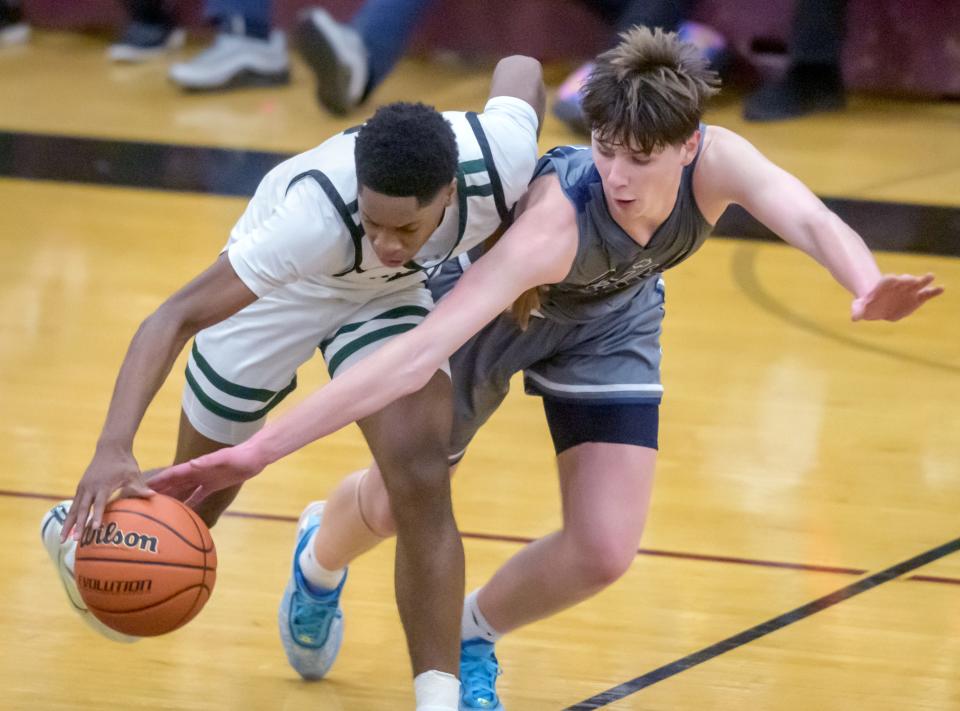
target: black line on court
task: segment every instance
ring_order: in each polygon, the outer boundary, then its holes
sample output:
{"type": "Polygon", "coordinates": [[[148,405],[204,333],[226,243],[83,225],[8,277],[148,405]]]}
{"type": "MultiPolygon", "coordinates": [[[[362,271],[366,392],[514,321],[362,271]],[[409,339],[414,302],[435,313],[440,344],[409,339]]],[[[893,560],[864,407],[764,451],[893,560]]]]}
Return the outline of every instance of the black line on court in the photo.
{"type": "Polygon", "coordinates": [[[251,197],[265,174],[289,155],[279,153],[130,141],[122,141],[15,132],[0,132],[0,176],[16,178],[211,194],[224,196],[251,197]]]}
{"type": "MultiPolygon", "coordinates": [[[[238,197],[251,197],[261,179],[270,169],[291,155],[283,153],[135,141],[127,141],[22,132],[0,131],[0,177],[189,192],[238,197]]],[[[960,208],[826,197],[823,202],[862,235],[872,249],[960,256],[960,208]]],[[[714,231],[714,235],[778,241],[777,237],[740,207],[731,205],[720,219],[714,231]]]]}
{"type": "Polygon", "coordinates": [[[821,325],[813,319],[792,311],[789,307],[780,302],[762,286],[756,272],[756,249],[745,245],[734,252],[731,265],[733,279],[740,289],[754,304],[783,321],[791,325],[842,344],[864,351],[891,357],[906,362],[931,368],[955,375],[960,373],[960,365],[941,361],[885,347],[836,332],[821,325]]]}
{"type": "Polygon", "coordinates": [[[668,664],[569,707],[564,711],[584,711],[600,708],[666,679],[765,636],[903,575],[917,568],[924,566],[960,549],[960,537],[822,597],[668,664]]]}
{"type": "MultiPolygon", "coordinates": [[[[822,197],[823,202],[861,236],[872,250],[907,252],[960,257],[960,241],[956,237],[960,232],[960,208],[827,197],[822,197]]],[[[752,217],[748,212],[738,205],[730,205],[715,225],[714,235],[766,241],[781,241],[779,237],[752,217]]]]}

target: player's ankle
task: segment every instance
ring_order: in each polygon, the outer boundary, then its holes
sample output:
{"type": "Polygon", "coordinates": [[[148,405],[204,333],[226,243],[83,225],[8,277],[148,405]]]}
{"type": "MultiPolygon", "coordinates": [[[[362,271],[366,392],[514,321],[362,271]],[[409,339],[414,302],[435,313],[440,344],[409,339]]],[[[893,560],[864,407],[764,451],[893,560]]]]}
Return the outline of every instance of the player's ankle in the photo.
{"type": "Polygon", "coordinates": [[[454,711],[458,710],[460,691],[460,680],[454,675],[436,670],[430,670],[415,676],[414,685],[417,711],[454,711]]]}

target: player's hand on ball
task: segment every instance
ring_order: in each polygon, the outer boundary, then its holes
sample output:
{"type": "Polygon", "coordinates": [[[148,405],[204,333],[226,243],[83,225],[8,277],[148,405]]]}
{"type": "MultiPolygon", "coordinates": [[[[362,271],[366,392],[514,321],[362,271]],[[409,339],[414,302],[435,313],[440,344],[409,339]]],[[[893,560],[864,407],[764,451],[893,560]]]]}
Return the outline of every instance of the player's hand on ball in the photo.
{"type": "Polygon", "coordinates": [[[127,496],[149,497],[154,493],[144,481],[138,464],[131,453],[120,448],[98,447],[95,456],[78,484],[74,498],[61,532],[61,541],[65,541],[72,532],[75,539],[81,539],[86,529],[97,530],[102,522],[104,509],[116,491],[123,489],[127,496]]]}
{"type": "Polygon", "coordinates": [[[266,463],[259,451],[248,442],[234,447],[229,447],[165,469],[150,480],[151,487],[156,491],[183,501],[189,506],[194,507],[216,491],[240,484],[258,474],[265,467],[266,463]]]}
{"type": "Polygon", "coordinates": [[[921,277],[910,275],[884,275],[869,294],[854,300],[851,311],[852,320],[881,320],[896,321],[911,314],[927,301],[943,293],[943,286],[932,286],[934,275],[929,273],[921,277]]]}

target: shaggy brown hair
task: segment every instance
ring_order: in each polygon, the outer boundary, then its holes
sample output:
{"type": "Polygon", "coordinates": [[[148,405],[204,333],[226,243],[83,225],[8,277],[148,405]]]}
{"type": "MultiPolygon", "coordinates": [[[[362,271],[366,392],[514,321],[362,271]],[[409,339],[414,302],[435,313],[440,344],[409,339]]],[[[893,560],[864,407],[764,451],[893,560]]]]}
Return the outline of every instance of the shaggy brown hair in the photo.
{"type": "Polygon", "coordinates": [[[689,138],[699,126],[706,101],[719,91],[720,80],[694,45],[681,41],[676,34],[639,26],[621,34],[622,41],[615,47],[600,55],[583,89],[583,110],[598,141],[610,145],[622,145],[636,151],[648,154],[672,145],[679,145],[689,138]]]}

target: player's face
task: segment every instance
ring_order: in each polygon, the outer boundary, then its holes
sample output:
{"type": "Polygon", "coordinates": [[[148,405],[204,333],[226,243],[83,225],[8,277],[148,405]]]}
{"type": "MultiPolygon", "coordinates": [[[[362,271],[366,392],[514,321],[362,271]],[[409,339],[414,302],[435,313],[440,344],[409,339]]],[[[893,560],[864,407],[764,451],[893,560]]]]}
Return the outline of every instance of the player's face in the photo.
{"type": "Polygon", "coordinates": [[[652,153],[644,153],[624,145],[601,142],[594,136],[592,140],[592,149],[594,161],[601,178],[608,208],[614,216],[623,218],[640,217],[650,212],[662,209],[664,202],[676,195],[683,167],[692,161],[695,156],[699,140],[699,130],[686,143],[666,147],[652,153]]]}
{"type": "Polygon", "coordinates": [[[420,205],[416,197],[397,197],[385,195],[364,186],[359,187],[358,201],[361,224],[379,260],[387,267],[399,267],[412,260],[438,226],[443,216],[444,210],[455,198],[455,181],[441,189],[436,197],[427,204],[420,205]]]}

